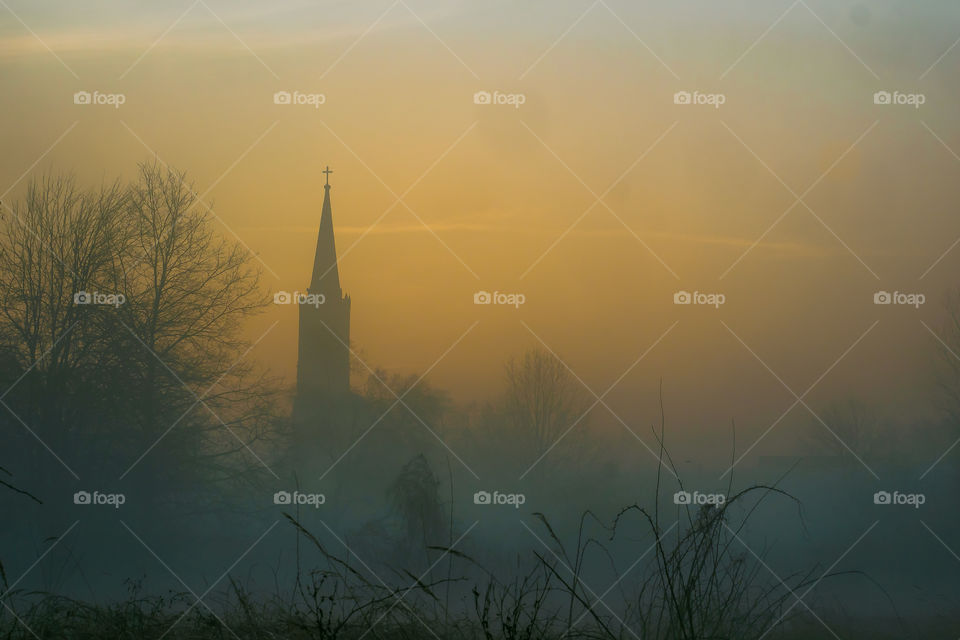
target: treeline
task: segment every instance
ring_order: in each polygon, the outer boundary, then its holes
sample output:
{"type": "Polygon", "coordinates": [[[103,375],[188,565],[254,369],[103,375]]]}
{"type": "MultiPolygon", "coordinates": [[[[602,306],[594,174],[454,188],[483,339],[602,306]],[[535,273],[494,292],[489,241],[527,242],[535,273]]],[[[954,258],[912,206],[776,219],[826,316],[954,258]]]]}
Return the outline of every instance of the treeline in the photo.
{"type": "Polygon", "coordinates": [[[15,203],[0,228],[0,386],[2,390],[2,462],[30,493],[49,500],[82,478],[84,486],[103,487],[135,480],[160,503],[184,487],[193,491],[222,482],[249,481],[258,471],[246,449],[269,437],[275,417],[276,386],[257,371],[245,352],[249,346],[241,331],[241,321],[267,304],[253,256],[244,248],[217,235],[205,205],[199,202],[185,175],[157,164],[143,164],[131,182],[116,181],[87,190],[69,176],[45,176],[31,182],[22,201],[15,203]]]}

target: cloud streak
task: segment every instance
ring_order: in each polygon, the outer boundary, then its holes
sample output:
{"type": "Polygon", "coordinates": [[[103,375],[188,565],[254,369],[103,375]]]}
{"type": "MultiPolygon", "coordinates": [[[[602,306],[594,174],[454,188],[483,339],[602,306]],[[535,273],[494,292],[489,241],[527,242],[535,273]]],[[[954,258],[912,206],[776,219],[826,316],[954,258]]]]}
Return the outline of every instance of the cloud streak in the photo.
{"type": "MultiPolygon", "coordinates": [[[[287,49],[352,40],[365,31],[376,15],[354,10],[349,3],[324,8],[324,15],[336,15],[336,20],[323,20],[320,26],[314,26],[320,17],[315,1],[267,6],[262,4],[223,8],[211,4],[209,11],[202,2],[189,11],[182,23],[163,38],[162,47],[178,51],[234,53],[240,54],[235,37],[223,26],[225,24],[242,35],[243,39],[258,49],[287,49]]],[[[42,42],[11,20],[6,29],[0,30],[0,56],[11,57],[38,54],[48,55],[47,47],[59,53],[127,53],[141,51],[155,41],[160,33],[176,19],[176,14],[115,13],[112,22],[57,24],[45,13],[35,15],[28,11],[19,11],[18,15],[36,32],[42,42]]],[[[416,17],[400,5],[394,7],[376,27],[378,33],[407,28],[423,29],[416,17]]],[[[442,20],[458,12],[463,3],[451,2],[446,6],[417,12],[421,19],[430,22],[442,20]]]]}
{"type": "MultiPolygon", "coordinates": [[[[417,234],[451,233],[520,234],[531,236],[554,237],[563,231],[555,228],[461,222],[431,224],[428,228],[423,225],[377,225],[372,228],[360,226],[337,226],[337,235],[350,236],[372,235],[389,236],[417,234]]],[[[680,233],[659,231],[645,231],[639,233],[645,237],[701,245],[748,247],[754,244],[755,238],[680,233]]],[[[764,242],[757,243],[756,248],[799,256],[819,257],[846,253],[826,242],[822,245],[798,242],[764,242]]],[[[249,226],[237,227],[241,232],[290,234],[311,237],[316,231],[315,227],[292,225],[282,226],[249,226]]],[[[631,233],[622,227],[600,229],[573,229],[569,235],[584,237],[633,237],[631,233]]]]}

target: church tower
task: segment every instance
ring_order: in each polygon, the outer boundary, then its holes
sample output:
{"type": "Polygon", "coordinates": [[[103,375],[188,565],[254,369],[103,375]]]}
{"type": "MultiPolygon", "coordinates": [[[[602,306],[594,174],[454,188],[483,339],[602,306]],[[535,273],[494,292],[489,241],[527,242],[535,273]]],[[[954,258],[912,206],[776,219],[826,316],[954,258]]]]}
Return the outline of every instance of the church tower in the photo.
{"type": "Polygon", "coordinates": [[[329,176],[332,172],[328,166],[324,172],[326,181],[311,281],[308,289],[309,301],[323,301],[319,304],[299,304],[299,338],[295,414],[308,415],[341,399],[349,393],[350,296],[343,294],[340,285],[331,208],[329,176]]]}

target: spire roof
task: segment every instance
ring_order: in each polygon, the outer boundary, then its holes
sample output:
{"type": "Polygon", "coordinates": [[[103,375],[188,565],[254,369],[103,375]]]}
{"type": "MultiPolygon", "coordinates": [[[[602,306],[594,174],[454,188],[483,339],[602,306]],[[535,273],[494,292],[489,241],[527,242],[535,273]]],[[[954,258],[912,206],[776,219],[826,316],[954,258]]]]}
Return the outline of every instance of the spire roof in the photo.
{"type": "MultiPolygon", "coordinates": [[[[313,293],[322,293],[330,300],[339,300],[342,294],[340,286],[334,235],[330,197],[330,186],[328,181],[324,186],[324,197],[319,228],[312,276],[309,291],[313,293]]],[[[329,181],[329,166],[325,172],[329,181]]]]}

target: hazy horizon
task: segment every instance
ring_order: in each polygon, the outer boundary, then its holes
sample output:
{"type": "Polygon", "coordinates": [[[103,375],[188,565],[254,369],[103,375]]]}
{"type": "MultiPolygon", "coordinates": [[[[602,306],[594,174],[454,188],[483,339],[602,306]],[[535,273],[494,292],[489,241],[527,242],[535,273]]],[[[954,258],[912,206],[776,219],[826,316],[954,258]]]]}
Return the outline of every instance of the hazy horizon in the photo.
{"type": "Polygon", "coordinates": [[[954,0],[687,0],[676,2],[613,0],[234,0],[163,2],[0,0],[0,444],[0,636],[7,638],[189,638],[587,640],[807,640],[814,637],[932,640],[959,635],[960,455],[960,5],[954,0]]]}
{"type": "MultiPolygon", "coordinates": [[[[518,9],[505,3],[328,3],[288,3],[276,10],[251,3],[132,8],[108,1],[80,8],[62,2],[55,13],[13,1],[15,15],[0,28],[0,56],[8,89],[0,99],[10,120],[0,169],[13,188],[4,201],[16,200],[30,178],[46,170],[73,172],[87,185],[130,172],[153,155],[186,173],[223,223],[220,228],[259,256],[271,292],[306,288],[322,196],[322,168],[329,164],[342,284],[353,300],[353,345],[370,366],[419,375],[475,324],[426,379],[461,403],[490,401],[501,389],[504,360],[542,341],[599,395],[658,340],[662,339],[611,392],[606,401],[628,423],[646,431],[658,418],[656,395],[661,378],[672,424],[713,451],[735,419],[745,442],[757,438],[795,399],[776,377],[800,395],[857,342],[805,400],[814,409],[855,396],[892,414],[936,416],[930,381],[945,295],[955,287],[960,251],[949,250],[960,232],[955,211],[960,132],[952,115],[957,99],[954,11],[948,3],[740,3],[724,10],[705,2],[669,7],[636,7],[626,3],[534,3],[518,9]],[[520,309],[472,304],[476,290],[523,293],[527,301],[520,309]],[[673,294],[679,290],[724,293],[722,308],[674,306],[673,294]],[[921,308],[873,305],[875,291],[923,293],[921,308]],[[922,106],[874,104],[873,93],[880,90],[923,93],[922,106]],[[74,91],[125,94],[123,106],[73,104],[74,91]],[[721,107],[674,104],[676,91],[724,94],[721,107]],[[474,104],[477,90],[524,94],[521,106],[474,104]],[[324,94],[321,106],[274,104],[275,91],[324,94]],[[923,29],[922,43],[909,36],[907,26],[923,29]]],[[[250,325],[254,340],[276,322],[251,355],[292,382],[296,361],[296,313],[278,306],[250,325]]],[[[770,446],[813,418],[797,405],[768,439],[770,446]]],[[[612,418],[598,406],[600,423],[612,418]]]]}

